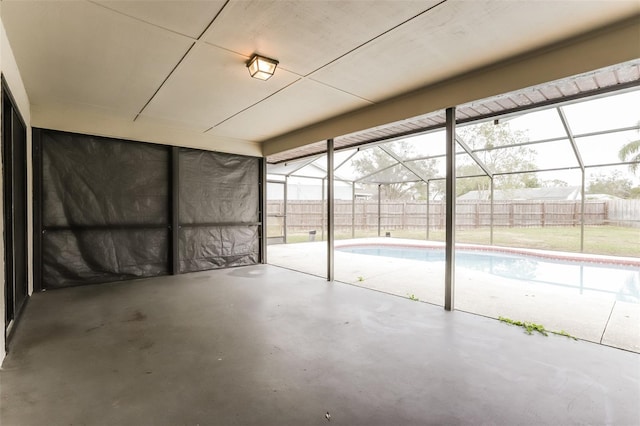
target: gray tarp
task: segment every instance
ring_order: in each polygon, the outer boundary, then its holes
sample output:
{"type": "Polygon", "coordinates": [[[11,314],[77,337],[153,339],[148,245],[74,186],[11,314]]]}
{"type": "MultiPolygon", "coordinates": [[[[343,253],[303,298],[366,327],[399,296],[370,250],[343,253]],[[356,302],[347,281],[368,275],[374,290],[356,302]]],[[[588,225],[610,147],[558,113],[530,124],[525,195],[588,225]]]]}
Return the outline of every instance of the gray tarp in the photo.
{"type": "Polygon", "coordinates": [[[255,158],[227,154],[186,149],[181,149],[179,166],[180,174],[180,224],[255,222],[258,222],[259,200],[259,160],[255,158]]]}
{"type": "Polygon", "coordinates": [[[259,160],[255,158],[187,149],[181,149],[179,166],[180,176],[180,243],[179,247],[180,271],[185,272],[252,264],[258,263],[259,243],[259,227],[255,225],[259,220],[259,160]]]}
{"type": "MultiPolygon", "coordinates": [[[[42,242],[42,288],[53,288],[167,274],[169,270],[170,235],[170,147],[44,130],[42,134],[43,233],[42,242]]],[[[178,244],[180,271],[185,272],[258,263],[259,243],[259,160],[255,158],[181,148],[179,155],[180,187],[179,207],[181,227],[178,244]]]]}
{"type": "Polygon", "coordinates": [[[42,272],[43,288],[52,288],[166,274],[168,262],[169,151],[167,147],[44,130],[42,134],[43,226],[45,230],[42,240],[42,272]]]}
{"type": "Polygon", "coordinates": [[[80,135],[54,132],[43,132],[43,223],[45,227],[64,226],[127,225],[131,224],[168,225],[169,152],[167,147],[80,135]]]}

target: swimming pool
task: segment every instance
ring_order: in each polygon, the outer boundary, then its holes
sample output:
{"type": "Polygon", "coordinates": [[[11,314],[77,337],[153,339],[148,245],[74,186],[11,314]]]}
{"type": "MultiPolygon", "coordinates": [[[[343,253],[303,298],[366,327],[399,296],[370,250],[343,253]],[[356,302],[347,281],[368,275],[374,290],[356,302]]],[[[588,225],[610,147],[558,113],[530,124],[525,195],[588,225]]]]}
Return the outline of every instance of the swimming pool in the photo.
{"type": "MultiPolygon", "coordinates": [[[[515,254],[483,248],[482,250],[456,249],[456,267],[477,271],[505,278],[575,289],[580,292],[592,291],[615,294],[618,300],[634,303],[640,303],[640,267],[633,265],[625,265],[610,263],[597,263],[585,260],[580,261],[546,256],[542,257],[520,253],[515,254]]],[[[444,264],[445,258],[444,248],[383,245],[367,245],[336,246],[336,250],[349,253],[424,261],[444,264]]]]}

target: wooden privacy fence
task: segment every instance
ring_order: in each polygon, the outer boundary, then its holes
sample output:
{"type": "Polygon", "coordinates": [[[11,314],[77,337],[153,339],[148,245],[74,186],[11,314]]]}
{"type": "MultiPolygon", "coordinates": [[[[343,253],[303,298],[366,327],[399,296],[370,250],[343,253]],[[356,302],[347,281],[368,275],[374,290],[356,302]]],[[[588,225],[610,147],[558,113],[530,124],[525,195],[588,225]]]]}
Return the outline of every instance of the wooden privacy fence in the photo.
{"type": "Polygon", "coordinates": [[[630,226],[640,228],[640,199],[633,199],[631,200],[611,200],[607,201],[607,218],[609,224],[621,226],[630,226]]]}
{"type": "MultiPolygon", "coordinates": [[[[579,226],[581,222],[581,201],[493,201],[493,227],[526,227],[579,226]]],[[[441,201],[431,201],[427,207],[426,201],[381,201],[380,206],[380,225],[384,230],[405,229],[426,229],[428,223],[430,229],[445,229],[445,204],[441,201]]],[[[640,226],[640,200],[587,200],[585,204],[584,225],[599,225],[640,226]]],[[[357,200],[353,207],[351,201],[336,201],[334,213],[336,231],[349,231],[353,225],[358,230],[375,230],[378,226],[378,200],[357,200]]],[[[322,228],[326,222],[326,202],[318,201],[302,201],[292,200],[287,203],[286,221],[288,232],[303,232],[322,228]]],[[[487,227],[491,225],[491,201],[466,201],[456,203],[456,224],[458,228],[468,228],[487,227]]],[[[268,201],[267,211],[270,216],[282,216],[284,212],[284,202],[280,200],[268,201]]]]}

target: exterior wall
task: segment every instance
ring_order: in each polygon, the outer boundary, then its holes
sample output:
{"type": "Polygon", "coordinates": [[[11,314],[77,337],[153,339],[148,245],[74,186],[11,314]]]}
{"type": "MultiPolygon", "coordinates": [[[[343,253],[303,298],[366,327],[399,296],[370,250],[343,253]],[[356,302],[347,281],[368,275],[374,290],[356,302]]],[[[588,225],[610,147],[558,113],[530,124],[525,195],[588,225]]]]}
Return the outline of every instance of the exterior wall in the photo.
{"type": "MultiPolygon", "coordinates": [[[[30,111],[30,103],[5,31],[4,25],[0,19],[0,70],[5,79],[17,105],[16,105],[26,124],[27,140],[27,219],[28,241],[28,278],[29,284],[28,293],[31,294],[33,290],[33,251],[32,247],[33,233],[33,213],[32,196],[33,192],[32,169],[32,139],[30,111]]],[[[5,306],[4,257],[4,241],[0,240],[0,311],[4,325],[5,306]]],[[[4,331],[0,336],[0,362],[4,359],[5,353],[4,331]]],[[[0,236],[4,233],[4,222],[0,219],[0,236]]],[[[0,205],[4,213],[3,200],[0,196],[0,205]]],[[[2,173],[0,173],[0,186],[2,183],[2,173]]]]}

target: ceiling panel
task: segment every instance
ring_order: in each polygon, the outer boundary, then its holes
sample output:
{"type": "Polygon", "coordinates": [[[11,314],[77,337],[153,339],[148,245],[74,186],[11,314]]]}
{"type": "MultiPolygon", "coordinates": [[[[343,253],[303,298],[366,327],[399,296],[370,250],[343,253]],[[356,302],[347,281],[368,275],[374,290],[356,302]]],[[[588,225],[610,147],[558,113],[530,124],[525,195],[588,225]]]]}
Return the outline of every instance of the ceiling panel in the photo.
{"type": "Polygon", "coordinates": [[[205,38],[207,42],[249,56],[255,52],[280,60],[280,67],[302,75],[307,74],[417,14],[426,10],[440,2],[436,0],[420,1],[389,0],[345,1],[328,0],[294,1],[253,0],[232,2],[228,4],[205,38]]]}
{"type": "Polygon", "coordinates": [[[110,1],[98,1],[97,3],[109,8],[152,24],[195,38],[201,35],[207,26],[220,10],[226,1],[220,0],[195,1],[191,0],[167,1],[110,1]]]}
{"type": "Polygon", "coordinates": [[[182,37],[132,19],[87,2],[2,2],[2,18],[31,103],[36,104],[45,104],[56,100],[97,106],[135,115],[154,92],[166,76],[187,50],[190,42],[182,37]]]}
{"type": "Polygon", "coordinates": [[[583,31],[592,26],[604,22],[609,22],[637,11],[640,7],[637,1],[614,1],[448,1],[398,29],[391,32],[311,75],[312,78],[370,100],[377,101],[487,65],[545,45],[583,31]]]}
{"type": "Polygon", "coordinates": [[[185,123],[177,120],[170,120],[159,118],[155,118],[147,116],[148,115],[141,114],[136,120],[135,122],[144,125],[148,125],[152,126],[155,125],[169,127],[173,127],[177,129],[181,129],[203,133],[211,127],[205,124],[200,125],[192,124],[185,123]]]}
{"type": "Polygon", "coordinates": [[[273,77],[266,81],[251,78],[246,67],[246,57],[205,44],[201,44],[194,47],[189,55],[168,80],[143,112],[143,116],[181,122],[190,125],[209,128],[229,118],[240,111],[249,107],[300,78],[283,70],[278,70],[273,77]]]}
{"type": "Polygon", "coordinates": [[[303,79],[299,81],[260,103],[217,126],[211,131],[217,134],[228,135],[233,134],[237,137],[253,140],[262,140],[276,135],[283,131],[293,130],[299,127],[329,118],[357,108],[366,106],[371,103],[345,93],[309,80],[303,79]]]}

